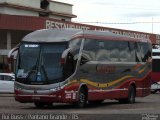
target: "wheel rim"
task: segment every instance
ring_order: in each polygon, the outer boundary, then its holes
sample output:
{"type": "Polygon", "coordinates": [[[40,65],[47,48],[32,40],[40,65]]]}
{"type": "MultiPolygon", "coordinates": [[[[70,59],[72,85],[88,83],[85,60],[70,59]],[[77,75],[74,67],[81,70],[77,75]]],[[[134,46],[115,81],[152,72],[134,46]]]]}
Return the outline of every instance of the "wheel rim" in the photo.
{"type": "Polygon", "coordinates": [[[80,91],[79,100],[80,104],[83,105],[85,104],[85,94],[81,92],[80,91]]]}
{"type": "Polygon", "coordinates": [[[130,101],[128,102],[133,103],[135,102],[135,94],[134,89],[131,89],[130,97],[130,101]]]}

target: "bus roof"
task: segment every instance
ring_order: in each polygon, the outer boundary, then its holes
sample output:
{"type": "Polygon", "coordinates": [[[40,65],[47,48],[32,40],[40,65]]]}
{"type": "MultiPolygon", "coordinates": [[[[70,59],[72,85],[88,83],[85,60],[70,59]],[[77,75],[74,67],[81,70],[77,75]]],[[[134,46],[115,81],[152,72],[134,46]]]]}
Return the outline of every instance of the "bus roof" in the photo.
{"type": "Polygon", "coordinates": [[[82,30],[78,30],[72,29],[73,30],[69,29],[71,30],[57,29],[41,29],[43,30],[38,30],[31,33],[25,36],[22,41],[31,42],[62,42],[70,40],[73,35],[81,31],[82,30]]]}
{"type": "Polygon", "coordinates": [[[38,42],[42,43],[47,42],[63,42],[68,41],[74,38],[89,38],[98,39],[115,40],[129,41],[142,42],[150,42],[150,40],[145,39],[138,39],[127,37],[122,35],[118,35],[110,32],[104,31],[106,32],[102,31],[86,30],[70,29],[41,29],[43,30],[38,30],[31,33],[25,36],[22,41],[29,42],[38,42]]]}

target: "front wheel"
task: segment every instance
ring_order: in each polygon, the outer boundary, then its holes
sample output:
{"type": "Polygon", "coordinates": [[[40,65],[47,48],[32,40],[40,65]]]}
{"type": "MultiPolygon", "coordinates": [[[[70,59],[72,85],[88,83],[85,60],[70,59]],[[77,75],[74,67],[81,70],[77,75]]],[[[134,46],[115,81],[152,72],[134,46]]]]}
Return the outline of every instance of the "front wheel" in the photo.
{"type": "Polygon", "coordinates": [[[94,101],[89,101],[90,104],[99,104],[103,102],[105,100],[98,100],[94,101]]]}
{"type": "Polygon", "coordinates": [[[84,88],[80,88],[78,99],[77,106],[80,108],[82,108],[86,106],[87,102],[87,92],[84,88]]]}
{"type": "Polygon", "coordinates": [[[37,108],[42,108],[46,106],[48,107],[52,107],[54,105],[51,103],[40,102],[36,102],[34,103],[37,108]]]}
{"type": "Polygon", "coordinates": [[[34,103],[35,107],[40,108],[42,108],[46,105],[42,102],[36,102],[34,103]]]}

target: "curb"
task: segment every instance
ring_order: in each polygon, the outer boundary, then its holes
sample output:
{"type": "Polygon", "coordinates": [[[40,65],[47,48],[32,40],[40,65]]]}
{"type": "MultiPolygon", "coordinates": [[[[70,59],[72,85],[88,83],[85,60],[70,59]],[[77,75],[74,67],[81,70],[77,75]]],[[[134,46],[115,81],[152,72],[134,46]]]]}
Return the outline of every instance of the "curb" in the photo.
{"type": "Polygon", "coordinates": [[[14,97],[14,94],[0,94],[0,97],[14,97]]]}

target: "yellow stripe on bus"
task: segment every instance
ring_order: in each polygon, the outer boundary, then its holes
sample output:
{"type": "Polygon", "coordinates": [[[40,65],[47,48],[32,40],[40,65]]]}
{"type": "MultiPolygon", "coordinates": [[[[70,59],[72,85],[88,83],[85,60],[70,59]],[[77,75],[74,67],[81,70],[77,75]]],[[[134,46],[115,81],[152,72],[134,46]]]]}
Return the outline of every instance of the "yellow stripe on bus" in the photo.
{"type": "Polygon", "coordinates": [[[140,74],[143,72],[145,72],[143,71],[147,68],[145,67],[138,71],[139,75],[140,74]]]}
{"type": "Polygon", "coordinates": [[[106,87],[112,86],[117,83],[123,81],[123,80],[128,78],[132,78],[134,76],[129,75],[127,76],[125,76],[119,79],[112,81],[114,82],[104,83],[99,83],[90,81],[86,79],[81,79],[80,82],[84,82],[95,87],[105,88],[106,87]]]}

